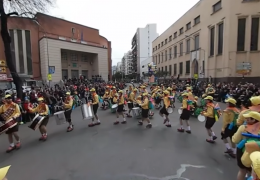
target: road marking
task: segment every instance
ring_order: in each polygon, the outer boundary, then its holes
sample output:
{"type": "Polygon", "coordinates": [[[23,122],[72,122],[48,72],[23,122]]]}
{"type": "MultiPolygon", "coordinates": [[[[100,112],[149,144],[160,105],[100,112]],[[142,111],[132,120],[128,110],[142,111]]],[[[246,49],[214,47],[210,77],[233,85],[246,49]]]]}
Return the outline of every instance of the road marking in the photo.
{"type": "Polygon", "coordinates": [[[206,166],[193,165],[189,164],[183,164],[179,165],[182,166],[177,170],[175,175],[168,176],[160,178],[156,177],[152,177],[142,174],[130,174],[131,176],[140,177],[138,178],[143,178],[151,180],[170,180],[177,179],[190,180],[190,179],[183,177],[182,176],[185,171],[186,173],[186,171],[188,167],[197,168],[206,168],[206,166]]]}

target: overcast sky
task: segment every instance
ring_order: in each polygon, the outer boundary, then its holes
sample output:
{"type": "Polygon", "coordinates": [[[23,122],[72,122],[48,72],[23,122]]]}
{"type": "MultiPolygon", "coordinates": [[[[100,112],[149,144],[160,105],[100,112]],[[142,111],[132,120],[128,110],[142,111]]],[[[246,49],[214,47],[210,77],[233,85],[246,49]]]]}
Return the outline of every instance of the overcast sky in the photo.
{"type": "Polygon", "coordinates": [[[58,0],[55,8],[50,10],[49,14],[61,18],[98,29],[101,35],[105,37],[112,42],[112,57],[113,65],[116,65],[120,61],[124,54],[126,52],[131,49],[131,41],[138,27],[144,27],[150,23],[157,23],[157,31],[160,35],[162,33],[188,10],[200,0],[184,0],[180,1],[174,0],[75,0],[71,1],[67,0],[58,0]]]}

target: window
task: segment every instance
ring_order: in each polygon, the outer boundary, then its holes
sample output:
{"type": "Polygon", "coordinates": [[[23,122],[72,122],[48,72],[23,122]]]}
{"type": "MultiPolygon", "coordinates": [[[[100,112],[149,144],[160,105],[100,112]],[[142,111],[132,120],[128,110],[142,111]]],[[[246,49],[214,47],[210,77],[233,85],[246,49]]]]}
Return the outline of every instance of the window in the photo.
{"type": "Polygon", "coordinates": [[[206,72],[205,71],[205,61],[203,59],[202,64],[202,73],[206,72]]]}
{"type": "Polygon", "coordinates": [[[180,62],[179,65],[179,74],[183,74],[183,62],[180,62]]]}
{"type": "Polygon", "coordinates": [[[190,40],[189,38],[186,42],[186,54],[189,54],[190,52],[190,40]]]}
{"type": "Polygon", "coordinates": [[[161,71],[163,71],[163,67],[161,67],[161,71]]]}
{"type": "Polygon", "coordinates": [[[165,42],[161,42],[161,47],[163,47],[164,43],[165,42]]]}
{"type": "Polygon", "coordinates": [[[31,45],[31,41],[30,32],[29,30],[25,30],[25,33],[26,47],[27,61],[26,59],[27,63],[27,65],[28,75],[32,75],[33,74],[32,65],[32,60],[31,45]]]}
{"type": "Polygon", "coordinates": [[[167,72],[167,66],[165,66],[165,72],[167,72]]]}
{"type": "Polygon", "coordinates": [[[186,23],[186,30],[187,30],[191,29],[191,22],[190,21],[187,25],[186,23]]]}
{"type": "Polygon", "coordinates": [[[164,59],[164,55],[162,51],[161,56],[161,61],[163,64],[164,59]]]}
{"type": "Polygon", "coordinates": [[[74,52],[72,52],[71,55],[71,61],[78,61],[78,58],[76,53],[74,52]]]}
{"type": "Polygon", "coordinates": [[[245,40],[246,24],[246,19],[244,18],[242,19],[238,19],[238,24],[237,39],[237,51],[244,51],[245,49],[245,40]]]}
{"type": "Polygon", "coordinates": [[[81,60],[83,62],[88,62],[88,58],[86,53],[82,53],[81,60]]]}
{"type": "Polygon", "coordinates": [[[172,36],[173,35],[169,36],[169,42],[172,41],[172,36]]]}
{"type": "Polygon", "coordinates": [[[186,61],[186,74],[189,74],[190,72],[190,61],[188,61],[190,60],[186,61]]]}
{"type": "Polygon", "coordinates": [[[173,58],[171,57],[172,55],[172,48],[170,48],[169,51],[169,59],[173,58]]]}
{"type": "Polygon", "coordinates": [[[168,40],[166,39],[165,39],[165,43],[166,45],[168,40]]]}
{"type": "Polygon", "coordinates": [[[183,29],[182,27],[179,31],[179,34],[183,34],[183,29]]]}
{"type": "Polygon", "coordinates": [[[200,16],[199,16],[195,18],[194,21],[194,25],[198,24],[199,22],[200,24],[200,16]]]}
{"type": "Polygon", "coordinates": [[[169,60],[168,59],[167,49],[166,51],[165,49],[165,61],[169,60]]]}
{"type": "Polygon", "coordinates": [[[157,46],[156,45],[155,50],[157,50],[157,46]]]}
{"type": "Polygon", "coordinates": [[[198,50],[200,46],[199,43],[199,35],[198,35],[196,36],[195,37],[195,50],[198,50]]]}
{"type": "Polygon", "coordinates": [[[67,52],[65,51],[61,51],[61,61],[67,61],[68,59],[67,52]]]}
{"type": "Polygon", "coordinates": [[[155,56],[155,62],[156,60],[155,64],[157,65],[157,56],[155,56]]]}
{"type": "Polygon", "coordinates": [[[174,75],[177,75],[177,64],[174,64],[174,75]]]}
{"type": "Polygon", "coordinates": [[[217,2],[217,3],[213,5],[213,13],[218,11],[222,8],[221,1],[217,2]]]}
{"type": "Polygon", "coordinates": [[[214,54],[214,48],[215,46],[214,45],[215,41],[214,43],[215,37],[215,27],[214,27],[210,29],[210,56],[213,56],[214,54]]]}
{"type": "Polygon", "coordinates": [[[62,78],[64,79],[68,79],[68,70],[66,69],[62,69],[62,78]]]}
{"type": "Polygon", "coordinates": [[[153,53],[155,50],[155,48],[153,48],[153,53]]]}
{"type": "Polygon", "coordinates": [[[11,48],[12,60],[16,66],[15,50],[14,34],[14,30],[12,29],[10,29],[9,32],[11,39],[11,48]]]}
{"type": "Polygon", "coordinates": [[[177,36],[177,32],[174,33],[174,38],[178,37],[177,36]]]}
{"type": "Polygon", "coordinates": [[[20,67],[20,71],[17,72],[24,73],[25,73],[24,65],[24,61],[23,46],[23,41],[22,34],[22,30],[17,30],[18,49],[19,63],[20,67]]]}
{"type": "Polygon", "coordinates": [[[251,38],[250,51],[257,51],[258,49],[258,41],[259,33],[258,35],[259,31],[259,17],[254,17],[256,18],[252,18],[251,33],[251,38]]]}
{"type": "Polygon", "coordinates": [[[172,65],[169,65],[169,74],[171,77],[172,73],[172,65]]]}
{"type": "Polygon", "coordinates": [[[79,76],[79,71],[77,70],[71,70],[71,78],[78,78],[79,76]]]}
{"type": "Polygon", "coordinates": [[[158,50],[160,48],[160,44],[158,44],[158,50]]]}
{"type": "Polygon", "coordinates": [[[222,54],[223,50],[223,29],[224,31],[223,27],[224,29],[224,24],[222,23],[218,25],[218,54],[222,54]]]}
{"type": "Polygon", "coordinates": [[[174,58],[178,57],[177,56],[177,46],[175,46],[174,49],[174,58]]]}
{"type": "Polygon", "coordinates": [[[158,54],[158,64],[160,64],[160,54],[158,54]]]}
{"type": "Polygon", "coordinates": [[[183,54],[183,43],[180,43],[180,56],[184,55],[183,54]]]}

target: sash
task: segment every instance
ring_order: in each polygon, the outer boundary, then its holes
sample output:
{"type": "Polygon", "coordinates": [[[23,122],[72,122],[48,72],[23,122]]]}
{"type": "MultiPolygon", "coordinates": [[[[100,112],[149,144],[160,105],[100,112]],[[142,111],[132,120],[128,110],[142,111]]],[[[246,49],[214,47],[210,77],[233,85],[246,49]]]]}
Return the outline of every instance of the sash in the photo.
{"type": "MultiPolygon", "coordinates": [[[[6,111],[1,114],[1,116],[5,121],[9,120],[10,116],[15,112],[16,106],[17,105],[14,104],[10,105],[10,106],[6,111]]],[[[3,106],[2,107],[3,109],[3,106]]]]}

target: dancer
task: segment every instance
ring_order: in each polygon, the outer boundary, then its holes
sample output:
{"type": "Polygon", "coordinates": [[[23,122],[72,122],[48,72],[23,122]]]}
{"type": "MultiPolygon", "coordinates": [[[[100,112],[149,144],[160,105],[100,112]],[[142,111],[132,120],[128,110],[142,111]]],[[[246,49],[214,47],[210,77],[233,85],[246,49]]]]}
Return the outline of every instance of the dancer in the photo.
{"type": "Polygon", "coordinates": [[[163,106],[159,113],[160,115],[164,120],[164,125],[166,122],[166,127],[171,127],[170,121],[168,117],[169,113],[167,112],[167,108],[170,106],[169,93],[166,89],[164,92],[163,90],[163,96],[164,94],[163,101],[163,106]]]}
{"type": "Polygon", "coordinates": [[[122,114],[123,120],[121,123],[124,124],[128,123],[127,122],[124,115],[123,110],[124,106],[124,102],[123,91],[121,90],[118,91],[119,95],[117,96],[119,96],[117,101],[118,105],[117,110],[116,116],[117,114],[117,119],[114,123],[114,125],[120,124],[119,123],[118,119],[120,114],[121,116],[122,114]]]}
{"type": "Polygon", "coordinates": [[[215,143],[215,141],[217,138],[217,137],[212,129],[212,128],[214,125],[216,121],[215,119],[214,108],[215,106],[213,102],[213,97],[211,96],[206,96],[208,97],[204,98],[206,101],[206,111],[201,112],[202,115],[206,117],[206,120],[205,127],[209,136],[209,137],[210,138],[205,140],[210,143],[215,143]]]}
{"type": "Polygon", "coordinates": [[[191,130],[189,122],[190,114],[190,112],[188,108],[188,93],[183,93],[182,95],[183,99],[182,97],[183,101],[182,99],[182,105],[181,110],[182,108],[182,114],[180,116],[180,125],[181,127],[177,129],[179,133],[180,132],[184,132],[185,131],[183,127],[183,121],[187,122],[186,123],[187,129],[186,131],[189,135],[191,132],[191,130]]]}
{"type": "Polygon", "coordinates": [[[71,116],[73,104],[73,97],[72,99],[71,94],[70,92],[66,92],[66,96],[65,100],[63,104],[65,110],[64,114],[65,114],[66,121],[70,124],[69,125],[67,128],[67,132],[71,132],[74,128],[74,125],[72,123],[71,116]]]}
{"type": "Polygon", "coordinates": [[[152,126],[151,121],[150,123],[148,112],[149,114],[149,106],[148,108],[149,102],[148,97],[148,93],[144,93],[143,96],[144,99],[142,104],[139,104],[142,109],[142,119],[143,120],[139,121],[139,125],[143,125],[143,121],[145,121],[145,119],[148,123],[149,124],[145,127],[147,128],[151,128],[152,126]]]}
{"type": "Polygon", "coordinates": [[[93,106],[93,110],[94,118],[93,116],[92,121],[92,122],[87,126],[92,127],[96,125],[100,125],[101,123],[97,114],[97,112],[99,105],[99,96],[97,94],[95,89],[93,87],[90,91],[92,94],[92,102],[89,104],[93,106]],[[94,122],[96,118],[97,122],[96,123],[94,122]]]}
{"type": "Polygon", "coordinates": [[[41,97],[39,98],[38,99],[38,103],[39,105],[35,108],[29,108],[29,111],[32,113],[38,113],[39,115],[44,117],[44,118],[41,123],[39,127],[39,130],[41,134],[41,138],[40,136],[39,141],[46,141],[48,136],[47,133],[47,127],[46,127],[49,121],[49,110],[48,105],[43,102],[45,100],[41,97]]]}
{"type": "MultiPolygon", "coordinates": [[[[5,123],[10,120],[15,120],[17,123],[17,120],[16,120],[21,114],[20,110],[18,105],[12,101],[12,98],[10,94],[7,94],[5,97],[5,104],[0,107],[1,121],[3,121],[5,123]]],[[[14,150],[15,149],[19,149],[21,148],[21,144],[19,134],[18,136],[19,127],[18,122],[14,127],[10,128],[6,131],[6,133],[8,136],[9,144],[10,144],[7,150],[5,151],[8,153],[14,150]],[[14,144],[13,137],[15,138],[16,142],[16,144],[14,144]]]]}
{"type": "Polygon", "coordinates": [[[236,147],[235,143],[232,142],[232,136],[234,135],[237,130],[237,126],[236,121],[240,112],[236,107],[236,100],[232,98],[228,98],[225,102],[227,103],[227,107],[223,112],[223,121],[221,133],[221,138],[223,141],[225,145],[226,149],[225,153],[228,153],[231,157],[236,158],[236,147]],[[230,138],[231,140],[231,147],[227,139],[228,138],[230,138]]]}

